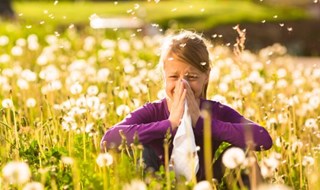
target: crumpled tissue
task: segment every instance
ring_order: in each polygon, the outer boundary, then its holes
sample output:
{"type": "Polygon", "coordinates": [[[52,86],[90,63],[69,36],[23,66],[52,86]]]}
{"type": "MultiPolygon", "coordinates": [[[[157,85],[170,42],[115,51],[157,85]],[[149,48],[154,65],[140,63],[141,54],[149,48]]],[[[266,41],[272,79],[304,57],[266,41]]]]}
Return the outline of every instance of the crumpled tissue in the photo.
{"type": "Polygon", "coordinates": [[[197,152],[197,147],[195,143],[195,139],[192,128],[192,123],[191,118],[188,112],[188,108],[187,101],[185,101],[185,105],[184,112],[181,122],[178,128],[175,136],[173,140],[173,148],[171,158],[171,162],[173,166],[176,176],[180,176],[181,175],[185,177],[190,182],[199,169],[199,160],[197,152]]]}

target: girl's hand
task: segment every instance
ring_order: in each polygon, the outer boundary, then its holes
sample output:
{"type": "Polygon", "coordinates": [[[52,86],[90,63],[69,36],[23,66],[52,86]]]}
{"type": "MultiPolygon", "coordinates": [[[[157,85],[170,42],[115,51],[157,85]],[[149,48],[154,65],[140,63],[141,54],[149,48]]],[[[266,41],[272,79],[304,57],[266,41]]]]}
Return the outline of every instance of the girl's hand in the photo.
{"type": "Polygon", "coordinates": [[[185,86],[181,80],[176,83],[175,90],[173,97],[173,100],[170,100],[170,114],[169,118],[168,118],[171,124],[171,126],[173,130],[177,128],[180,124],[184,111],[184,104],[187,92],[187,91],[185,88],[185,86]]]}
{"type": "Polygon", "coordinates": [[[184,85],[186,89],[187,93],[186,92],[186,97],[188,105],[189,112],[192,122],[192,127],[195,127],[198,120],[200,116],[200,99],[196,99],[192,90],[187,82],[188,81],[184,81],[184,85]]]}

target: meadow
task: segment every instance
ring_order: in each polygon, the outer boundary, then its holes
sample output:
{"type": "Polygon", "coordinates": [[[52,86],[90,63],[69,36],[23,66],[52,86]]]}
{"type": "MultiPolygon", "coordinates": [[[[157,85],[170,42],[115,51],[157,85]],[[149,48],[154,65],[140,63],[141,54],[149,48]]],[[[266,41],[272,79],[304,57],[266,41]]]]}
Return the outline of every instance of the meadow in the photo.
{"type": "MultiPolygon", "coordinates": [[[[86,27],[80,30],[72,24],[62,31],[49,31],[44,28],[15,23],[6,23],[0,36],[0,106],[1,110],[0,127],[0,189],[77,189],[220,189],[219,185],[210,180],[205,182],[191,183],[183,181],[176,181],[174,173],[165,166],[155,174],[144,171],[141,156],[142,148],[138,141],[130,145],[123,143],[118,152],[101,153],[100,148],[100,140],[105,131],[123,118],[126,114],[147,102],[164,97],[161,82],[161,72],[156,68],[159,57],[159,47],[164,37],[162,33],[152,36],[145,36],[138,30],[96,30],[86,27]]],[[[248,118],[264,126],[272,136],[274,144],[270,150],[256,153],[266,185],[259,189],[318,189],[320,185],[320,130],[320,65],[306,65],[295,64],[293,57],[287,54],[286,49],[278,43],[254,53],[242,48],[235,52],[232,45],[213,45],[210,50],[213,61],[207,98],[229,105],[248,118]]],[[[231,176],[234,172],[248,169],[248,159],[229,171],[231,176]]],[[[233,177],[234,182],[240,179],[233,177]]]]}

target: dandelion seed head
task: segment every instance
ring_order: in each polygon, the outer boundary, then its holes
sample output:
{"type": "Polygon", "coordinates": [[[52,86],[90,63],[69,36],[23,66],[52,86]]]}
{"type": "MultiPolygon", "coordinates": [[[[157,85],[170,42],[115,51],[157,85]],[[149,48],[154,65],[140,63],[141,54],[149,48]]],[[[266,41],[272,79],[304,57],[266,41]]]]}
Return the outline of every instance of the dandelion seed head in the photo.
{"type": "Polygon", "coordinates": [[[15,106],[14,105],[11,99],[7,98],[7,99],[2,100],[2,106],[3,108],[7,108],[11,109],[15,106]]]}
{"type": "Polygon", "coordinates": [[[9,42],[9,37],[5,35],[1,35],[0,38],[0,46],[6,46],[9,42]]]}
{"type": "Polygon", "coordinates": [[[240,148],[236,147],[232,147],[225,151],[224,155],[223,153],[222,161],[224,165],[228,168],[233,169],[240,165],[244,162],[245,158],[245,156],[244,151],[240,148]]]}
{"type": "Polygon", "coordinates": [[[123,188],[123,190],[147,190],[147,186],[143,181],[136,179],[132,180],[129,184],[125,184],[123,188]]]}
{"type": "Polygon", "coordinates": [[[11,50],[11,54],[14,56],[21,56],[23,53],[23,49],[19,46],[14,46],[11,50]]]}
{"type": "Polygon", "coordinates": [[[44,190],[44,185],[42,183],[36,182],[32,182],[28,183],[24,186],[22,190],[44,190]]]}
{"type": "Polygon", "coordinates": [[[9,183],[16,184],[23,184],[30,180],[31,174],[31,172],[29,167],[27,163],[16,161],[12,161],[8,163],[3,167],[2,172],[4,180],[8,181],[9,183]]]}
{"type": "Polygon", "coordinates": [[[193,190],[211,190],[213,189],[211,185],[208,181],[201,181],[197,183],[193,188],[193,190]]]}
{"type": "Polygon", "coordinates": [[[302,161],[302,165],[305,166],[310,166],[314,165],[315,161],[313,157],[309,156],[304,156],[302,161]]]}
{"type": "Polygon", "coordinates": [[[94,96],[98,94],[99,92],[99,90],[97,86],[96,85],[92,85],[88,87],[87,90],[87,94],[90,96],[94,96]]]}
{"type": "Polygon", "coordinates": [[[71,157],[66,156],[62,156],[61,159],[62,162],[67,165],[73,165],[74,163],[74,159],[71,157]]]}
{"type": "Polygon", "coordinates": [[[317,120],[313,118],[308,118],[305,122],[305,124],[304,125],[308,128],[317,130],[318,128],[317,120]]]}
{"type": "Polygon", "coordinates": [[[28,108],[32,108],[36,106],[36,100],[33,98],[28,98],[26,101],[26,105],[28,108]]]}
{"type": "Polygon", "coordinates": [[[130,108],[126,105],[122,104],[123,105],[119,105],[116,109],[116,112],[118,116],[122,116],[128,114],[130,112],[130,108]]]}
{"type": "Polygon", "coordinates": [[[105,153],[100,153],[96,159],[96,162],[100,168],[101,167],[110,166],[113,162],[113,158],[111,154],[107,152],[105,153]]]}
{"type": "Polygon", "coordinates": [[[82,85],[78,83],[73,84],[70,88],[70,92],[75,95],[80,94],[82,91],[82,85]]]}

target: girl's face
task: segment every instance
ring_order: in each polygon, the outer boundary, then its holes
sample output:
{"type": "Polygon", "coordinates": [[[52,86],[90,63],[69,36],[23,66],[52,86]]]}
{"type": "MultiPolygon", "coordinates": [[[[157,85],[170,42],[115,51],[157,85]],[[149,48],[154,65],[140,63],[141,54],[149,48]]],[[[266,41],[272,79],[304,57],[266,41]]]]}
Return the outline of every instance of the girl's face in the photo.
{"type": "Polygon", "coordinates": [[[206,84],[208,83],[209,73],[210,72],[202,72],[193,66],[189,64],[179,60],[174,56],[168,56],[164,61],[164,71],[165,85],[165,89],[167,96],[169,99],[173,99],[173,96],[176,84],[179,80],[184,79],[187,81],[192,90],[194,95],[197,100],[200,99],[202,93],[204,89],[206,84]]]}

